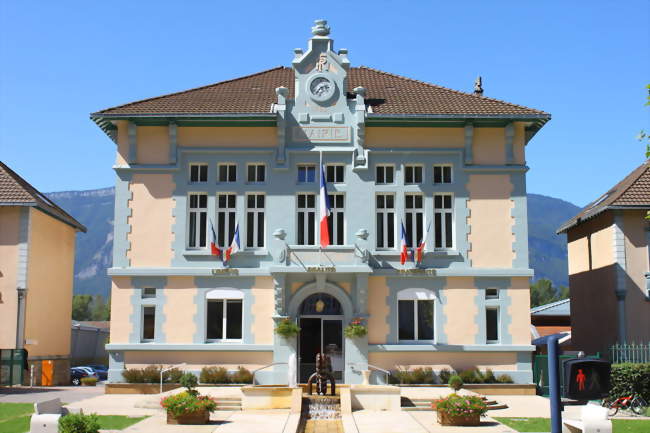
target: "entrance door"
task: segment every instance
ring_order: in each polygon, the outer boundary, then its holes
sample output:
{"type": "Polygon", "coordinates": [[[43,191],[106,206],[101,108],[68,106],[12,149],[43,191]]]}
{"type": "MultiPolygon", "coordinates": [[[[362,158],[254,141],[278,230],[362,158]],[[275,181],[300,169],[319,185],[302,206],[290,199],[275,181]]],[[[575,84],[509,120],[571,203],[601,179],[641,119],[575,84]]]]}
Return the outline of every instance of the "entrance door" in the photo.
{"type": "Polygon", "coordinates": [[[324,353],[330,357],[334,378],[338,381],[342,381],[344,366],[342,328],[342,319],[327,317],[300,317],[300,326],[301,329],[299,341],[299,383],[306,383],[308,379],[316,370],[316,355],[320,352],[324,353]]]}

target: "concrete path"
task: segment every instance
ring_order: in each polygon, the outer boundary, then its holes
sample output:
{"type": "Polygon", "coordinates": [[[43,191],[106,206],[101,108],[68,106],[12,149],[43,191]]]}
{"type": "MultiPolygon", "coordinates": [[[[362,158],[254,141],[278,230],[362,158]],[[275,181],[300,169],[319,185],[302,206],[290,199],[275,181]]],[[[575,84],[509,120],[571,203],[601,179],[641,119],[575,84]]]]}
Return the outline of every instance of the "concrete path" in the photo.
{"type": "Polygon", "coordinates": [[[34,403],[58,398],[65,403],[71,403],[90,398],[95,396],[104,394],[104,387],[102,383],[94,387],[76,386],[38,387],[31,388],[22,386],[16,387],[0,387],[0,402],[5,403],[34,403]]]}

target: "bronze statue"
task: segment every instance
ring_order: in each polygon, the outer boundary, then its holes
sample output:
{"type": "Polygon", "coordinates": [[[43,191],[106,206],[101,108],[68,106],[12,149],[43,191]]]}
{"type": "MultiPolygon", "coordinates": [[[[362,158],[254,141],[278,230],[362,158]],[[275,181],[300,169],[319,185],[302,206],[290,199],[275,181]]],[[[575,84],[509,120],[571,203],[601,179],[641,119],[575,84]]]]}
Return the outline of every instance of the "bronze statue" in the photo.
{"type": "Polygon", "coordinates": [[[316,372],[311,375],[308,380],[308,394],[312,396],[312,382],[316,379],[316,389],[318,395],[326,395],[327,391],[327,381],[329,380],[331,384],[331,395],[335,395],[335,380],[332,374],[332,370],[330,357],[321,352],[316,355],[316,372]]]}

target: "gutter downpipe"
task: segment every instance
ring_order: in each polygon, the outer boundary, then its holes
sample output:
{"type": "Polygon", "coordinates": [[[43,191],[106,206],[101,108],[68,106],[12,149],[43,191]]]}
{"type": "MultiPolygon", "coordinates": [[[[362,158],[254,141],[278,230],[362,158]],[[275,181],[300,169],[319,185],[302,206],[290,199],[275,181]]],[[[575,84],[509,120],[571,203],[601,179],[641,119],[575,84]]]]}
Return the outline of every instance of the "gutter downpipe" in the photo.
{"type": "Polygon", "coordinates": [[[551,433],[562,433],[562,408],[560,392],[559,359],[559,347],[558,340],[562,337],[557,335],[551,335],[547,341],[548,367],[550,394],[551,428],[551,433]]]}

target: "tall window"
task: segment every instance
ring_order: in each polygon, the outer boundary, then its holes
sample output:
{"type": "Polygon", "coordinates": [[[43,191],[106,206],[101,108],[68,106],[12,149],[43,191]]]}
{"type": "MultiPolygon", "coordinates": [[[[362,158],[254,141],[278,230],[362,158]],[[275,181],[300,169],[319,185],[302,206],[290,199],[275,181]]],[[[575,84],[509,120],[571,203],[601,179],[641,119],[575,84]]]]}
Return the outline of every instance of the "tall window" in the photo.
{"type": "Polygon", "coordinates": [[[189,227],[188,248],[202,248],[206,247],[207,204],[207,194],[189,194],[189,227]]]}
{"type": "Polygon", "coordinates": [[[236,194],[230,193],[217,193],[216,225],[217,243],[221,248],[229,246],[233,239],[236,222],[236,194]]]}
{"type": "Polygon", "coordinates": [[[194,164],[190,164],[190,182],[194,183],[203,182],[207,182],[208,170],[208,164],[198,164],[192,163],[194,164]]]}
{"type": "Polygon", "coordinates": [[[247,229],[246,246],[250,248],[264,247],[265,223],[265,198],[264,194],[249,194],[246,196],[247,202],[247,209],[246,213],[247,219],[247,229]]]}
{"type": "Polygon", "coordinates": [[[298,177],[297,179],[298,183],[314,183],[316,176],[316,169],[315,165],[300,165],[296,168],[298,168],[298,177]]]}
{"type": "Polygon", "coordinates": [[[344,171],[345,165],[326,165],[326,181],[329,183],[344,183],[344,171]]]}
{"type": "Polygon", "coordinates": [[[428,290],[414,289],[408,289],[398,293],[398,339],[407,341],[428,340],[430,341],[434,339],[434,298],[433,293],[428,290]]]}
{"type": "Polygon", "coordinates": [[[208,341],[223,340],[242,340],[242,305],[243,303],[241,299],[208,299],[207,306],[207,322],[206,337],[208,341]]]}
{"type": "Polygon", "coordinates": [[[228,182],[236,182],[237,174],[237,165],[233,163],[224,163],[218,165],[218,174],[219,182],[225,183],[228,182]]]}
{"type": "Polygon", "coordinates": [[[392,184],[394,181],[394,166],[390,165],[377,165],[376,168],[376,184],[392,184]]]}
{"type": "Polygon", "coordinates": [[[394,195],[390,194],[377,194],[376,199],[376,222],[377,244],[377,248],[395,248],[395,210],[394,195]]]}
{"type": "Polygon", "coordinates": [[[452,167],[449,165],[434,165],[433,170],[433,179],[435,184],[452,183],[452,167]]]}
{"type": "Polygon", "coordinates": [[[499,333],[498,329],[499,323],[499,311],[497,307],[487,307],[486,310],[486,343],[499,343],[499,333]]]}
{"type": "Polygon", "coordinates": [[[264,164],[248,164],[247,169],[247,181],[250,183],[260,183],[265,181],[265,172],[266,172],[264,164]]]}
{"type": "Polygon", "coordinates": [[[453,248],[453,221],[452,194],[434,194],[434,216],[435,242],[434,244],[435,248],[453,248]]]}
{"type": "Polygon", "coordinates": [[[315,204],[315,194],[297,194],[297,245],[315,245],[315,215],[316,211],[315,204]]]}
{"type": "Polygon", "coordinates": [[[405,168],[405,180],[404,180],[406,184],[418,184],[422,183],[423,175],[423,167],[419,165],[406,165],[405,168]]]}
{"type": "Polygon", "coordinates": [[[155,306],[142,306],[142,335],[141,337],[142,341],[153,341],[155,338],[155,306]]]}
{"type": "Polygon", "coordinates": [[[328,217],[328,226],[332,245],[344,245],[344,194],[329,194],[330,214],[328,217]]]}
{"type": "Polygon", "coordinates": [[[410,247],[417,247],[422,239],[423,233],[424,216],[423,201],[423,196],[419,194],[407,194],[405,197],[405,224],[407,239],[407,245],[410,247]]]}

